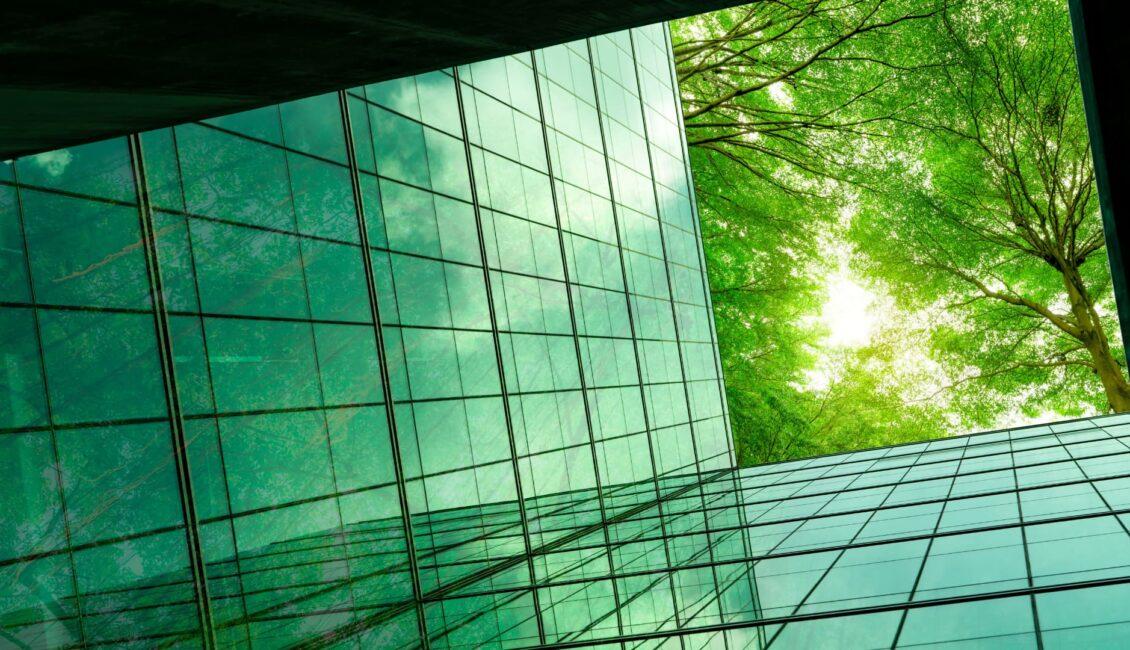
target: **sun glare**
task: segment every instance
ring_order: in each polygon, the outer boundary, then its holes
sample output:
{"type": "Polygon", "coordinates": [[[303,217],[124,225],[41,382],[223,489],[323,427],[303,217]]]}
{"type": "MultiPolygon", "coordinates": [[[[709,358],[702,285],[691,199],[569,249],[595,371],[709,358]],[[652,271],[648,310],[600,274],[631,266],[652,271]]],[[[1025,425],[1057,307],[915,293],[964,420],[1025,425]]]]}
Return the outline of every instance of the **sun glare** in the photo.
{"type": "Polygon", "coordinates": [[[875,299],[875,295],[865,288],[847,278],[841,276],[831,278],[827,285],[827,298],[821,313],[821,320],[828,329],[829,334],[826,340],[829,346],[850,347],[858,347],[869,344],[875,318],[870,308],[875,299]]]}

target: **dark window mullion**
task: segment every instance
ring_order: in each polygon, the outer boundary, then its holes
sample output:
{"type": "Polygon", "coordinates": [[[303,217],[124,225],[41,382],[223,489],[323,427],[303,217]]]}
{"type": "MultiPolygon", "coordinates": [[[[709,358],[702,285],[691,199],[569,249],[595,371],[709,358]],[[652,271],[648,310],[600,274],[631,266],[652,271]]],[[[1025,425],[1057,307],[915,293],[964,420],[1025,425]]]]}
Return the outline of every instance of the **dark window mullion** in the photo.
{"type": "Polygon", "coordinates": [[[200,637],[205,649],[215,648],[216,642],[206,572],[188,457],[188,447],[177,385],[172,340],[157,251],[158,242],[150,203],[140,135],[135,134],[127,137],[138,202],[139,221],[149,287],[152,298],[154,325],[168,416],[174,465],[177,477],[190,571],[193,579],[200,625],[200,637]]]}

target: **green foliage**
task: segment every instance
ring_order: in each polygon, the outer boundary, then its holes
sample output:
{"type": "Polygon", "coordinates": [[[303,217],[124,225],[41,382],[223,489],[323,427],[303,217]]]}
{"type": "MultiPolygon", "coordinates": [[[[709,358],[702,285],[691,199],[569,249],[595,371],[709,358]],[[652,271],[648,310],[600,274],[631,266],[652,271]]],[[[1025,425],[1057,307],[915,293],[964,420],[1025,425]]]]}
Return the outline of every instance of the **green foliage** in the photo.
{"type": "Polygon", "coordinates": [[[685,20],[672,27],[733,427],[741,463],[755,463],[935,437],[1018,418],[1067,416],[1130,407],[1101,228],[1066,7],[1054,0],[935,2],[888,0],[835,3],[815,0],[798,3],[760,3],[685,20]],[[831,346],[819,317],[832,276],[844,269],[881,299],[869,342],[859,347],[831,346]]]}
{"type": "Polygon", "coordinates": [[[924,91],[915,114],[890,128],[888,141],[867,161],[879,187],[853,225],[851,238],[866,254],[856,259],[859,271],[897,286],[900,304],[910,309],[931,306],[942,316],[930,335],[934,354],[949,379],[949,394],[964,425],[989,423],[995,413],[1011,408],[1032,417],[1047,413],[1071,415],[1127,406],[1120,396],[1125,380],[1118,363],[1124,356],[1119,344],[1105,340],[1118,332],[1085,124],[1066,11],[1057,3],[1033,1],[1007,4],[971,2],[936,27],[938,41],[950,46],[952,64],[916,75],[915,84],[924,91]]]}

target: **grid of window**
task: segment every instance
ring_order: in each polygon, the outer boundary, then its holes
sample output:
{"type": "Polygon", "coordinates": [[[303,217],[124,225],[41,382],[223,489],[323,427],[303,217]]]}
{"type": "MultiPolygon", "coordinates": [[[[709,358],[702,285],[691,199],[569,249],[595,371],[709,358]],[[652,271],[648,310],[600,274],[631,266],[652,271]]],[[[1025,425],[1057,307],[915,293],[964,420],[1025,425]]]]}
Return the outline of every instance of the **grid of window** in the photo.
{"type": "Polygon", "coordinates": [[[147,645],[246,647],[328,639],[355,644],[458,645],[505,637],[550,644],[589,634],[649,629],[653,601],[681,623],[695,607],[679,588],[717,588],[715,572],[625,582],[611,576],[715,556],[716,536],[698,473],[732,466],[732,455],[666,30],[656,26],[26,158],[0,165],[0,465],[14,485],[0,496],[0,642],[33,647],[147,645]],[[587,632],[575,630],[582,610],[598,615],[587,632]],[[593,584],[544,587],[585,577],[593,584]]]}
{"type": "MultiPolygon", "coordinates": [[[[1130,416],[1120,415],[979,434],[744,469],[663,477],[657,500],[650,482],[607,486],[607,492],[641,496],[639,506],[590,526],[580,515],[600,510],[594,494],[537,498],[545,525],[558,533],[554,541],[533,547],[529,558],[549,569],[528,586],[495,580],[529,559],[517,558],[467,581],[423,595],[430,647],[567,647],[814,648],[1014,647],[1019,648],[1124,647],[1130,636],[1130,416]],[[711,533],[709,554],[696,542],[706,530],[711,533]],[[606,557],[616,558],[614,571],[605,571],[606,557]]],[[[378,628],[396,611],[407,611],[416,604],[407,600],[384,616],[365,617],[305,646],[326,647],[378,628]]],[[[491,517],[475,507],[445,515],[451,529],[478,528],[491,517]]],[[[417,647],[422,639],[406,632],[398,638],[386,631],[379,639],[390,646],[417,647]]]]}
{"type": "Polygon", "coordinates": [[[705,648],[1122,647],[1130,636],[1130,415],[1095,418],[734,470],[700,243],[665,31],[654,26],[0,164],[0,526],[0,647],[536,647],[705,648]]]}

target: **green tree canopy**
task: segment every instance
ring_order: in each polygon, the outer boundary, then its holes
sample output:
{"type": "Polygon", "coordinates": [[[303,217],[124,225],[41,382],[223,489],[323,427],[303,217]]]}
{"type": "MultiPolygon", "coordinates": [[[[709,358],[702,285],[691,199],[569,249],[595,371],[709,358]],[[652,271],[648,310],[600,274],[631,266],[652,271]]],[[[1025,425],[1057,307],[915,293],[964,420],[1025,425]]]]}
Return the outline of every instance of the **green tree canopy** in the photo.
{"type": "Polygon", "coordinates": [[[918,110],[893,132],[881,155],[873,158],[882,189],[851,233],[861,250],[860,268],[899,287],[903,304],[940,306],[942,317],[933,332],[933,345],[962,404],[972,414],[990,414],[995,404],[1012,403],[1028,412],[1080,413],[1087,408],[1130,410],[1130,388],[1120,363],[1124,357],[1118,336],[1087,133],[1067,14],[1059,3],[1036,1],[1010,4],[970,3],[940,24],[937,37],[952,52],[952,63],[919,77],[924,99],[918,110]]]}
{"type": "Polygon", "coordinates": [[[763,2],[682,21],[674,26],[675,48],[735,434],[742,461],[753,462],[944,435],[956,430],[994,425],[1006,417],[1072,415],[1099,410],[1130,410],[1130,385],[1126,382],[1066,6],[1055,0],[902,2],[898,0],[763,2]],[[852,275],[885,299],[868,344],[852,349],[831,348],[816,318],[845,250],[852,275]]]}

